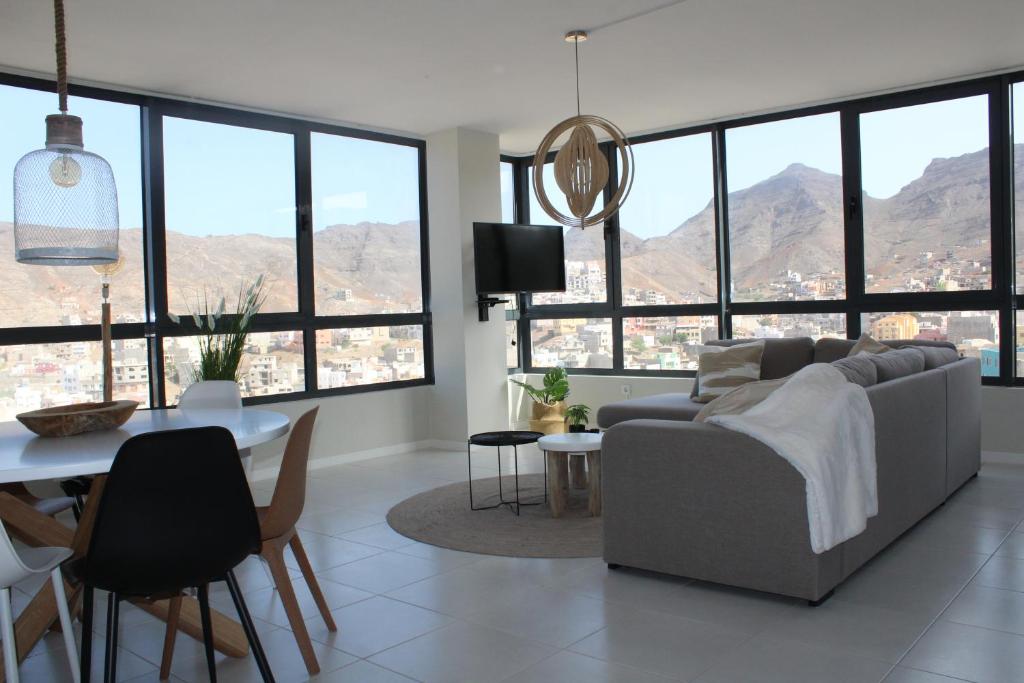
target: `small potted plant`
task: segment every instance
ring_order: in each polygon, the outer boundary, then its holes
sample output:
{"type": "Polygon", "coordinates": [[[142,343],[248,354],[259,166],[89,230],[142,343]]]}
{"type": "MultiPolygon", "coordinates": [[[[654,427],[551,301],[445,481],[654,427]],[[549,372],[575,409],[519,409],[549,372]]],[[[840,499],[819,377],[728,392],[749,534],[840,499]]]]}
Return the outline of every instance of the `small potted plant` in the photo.
{"type": "Polygon", "coordinates": [[[530,430],[546,434],[565,433],[565,399],[569,393],[569,383],[566,371],[562,368],[552,368],[542,377],[542,388],[537,388],[527,383],[514,380],[510,380],[515,384],[523,388],[530,396],[533,401],[530,424],[530,430]]]}
{"type": "Polygon", "coordinates": [[[565,412],[569,433],[585,432],[589,419],[590,408],[586,405],[582,404],[575,404],[567,408],[565,412]]]}
{"type": "MultiPolygon", "coordinates": [[[[190,315],[199,333],[199,364],[193,368],[192,382],[229,382],[237,386],[240,363],[254,319],[265,301],[264,275],[260,276],[247,286],[243,284],[240,288],[235,312],[232,316],[224,317],[226,303],[223,296],[215,308],[211,307],[209,298],[205,294],[201,302],[197,301],[194,309],[190,309],[190,315]]],[[[176,325],[181,322],[179,317],[169,313],[170,318],[176,325]]]]}

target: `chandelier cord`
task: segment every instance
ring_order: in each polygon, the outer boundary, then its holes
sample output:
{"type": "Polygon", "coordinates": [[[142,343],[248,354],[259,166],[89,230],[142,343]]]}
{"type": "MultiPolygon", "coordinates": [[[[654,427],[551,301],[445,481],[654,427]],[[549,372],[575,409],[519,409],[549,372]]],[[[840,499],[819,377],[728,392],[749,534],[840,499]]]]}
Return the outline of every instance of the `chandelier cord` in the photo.
{"type": "Polygon", "coordinates": [[[68,97],[67,68],[66,64],[67,60],[65,33],[65,17],[63,0],[54,0],[55,44],[57,67],[57,86],[59,102],[59,108],[62,114],[66,114],[68,109],[67,103],[68,97]]]}
{"type": "MultiPolygon", "coordinates": [[[[579,56],[578,51],[579,41],[579,37],[577,36],[574,41],[575,66],[576,86],[577,117],[581,114],[580,99],[579,70],[579,56]]],[[[54,0],[59,2],[62,0],[54,0]]]]}

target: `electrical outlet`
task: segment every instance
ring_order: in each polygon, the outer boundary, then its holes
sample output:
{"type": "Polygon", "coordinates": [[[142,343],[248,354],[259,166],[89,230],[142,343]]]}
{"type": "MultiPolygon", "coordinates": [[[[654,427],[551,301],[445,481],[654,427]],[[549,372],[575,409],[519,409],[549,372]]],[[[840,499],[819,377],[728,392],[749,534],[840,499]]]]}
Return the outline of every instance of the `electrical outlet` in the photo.
{"type": "Polygon", "coordinates": [[[632,390],[630,385],[624,383],[621,387],[621,391],[622,395],[630,399],[632,390]]]}

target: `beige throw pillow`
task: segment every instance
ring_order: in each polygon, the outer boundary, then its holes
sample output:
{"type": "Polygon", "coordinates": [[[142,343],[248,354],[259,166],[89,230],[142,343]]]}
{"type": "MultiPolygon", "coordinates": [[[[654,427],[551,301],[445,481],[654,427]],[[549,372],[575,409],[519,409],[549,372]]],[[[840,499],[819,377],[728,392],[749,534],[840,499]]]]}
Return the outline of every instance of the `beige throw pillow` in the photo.
{"type": "Polygon", "coordinates": [[[706,351],[698,357],[698,394],[692,397],[695,402],[707,403],[743,384],[760,380],[761,362],[764,350],[764,341],[760,340],[756,342],[706,351]]]}
{"type": "Polygon", "coordinates": [[[864,333],[859,338],[855,344],[850,350],[847,356],[852,357],[864,352],[874,354],[884,353],[892,350],[891,347],[876,340],[866,333],[864,333]]]}
{"type": "Polygon", "coordinates": [[[706,404],[693,419],[694,422],[702,422],[713,415],[728,414],[741,414],[763,401],[786,382],[790,377],[750,382],[736,388],[706,404]]]}

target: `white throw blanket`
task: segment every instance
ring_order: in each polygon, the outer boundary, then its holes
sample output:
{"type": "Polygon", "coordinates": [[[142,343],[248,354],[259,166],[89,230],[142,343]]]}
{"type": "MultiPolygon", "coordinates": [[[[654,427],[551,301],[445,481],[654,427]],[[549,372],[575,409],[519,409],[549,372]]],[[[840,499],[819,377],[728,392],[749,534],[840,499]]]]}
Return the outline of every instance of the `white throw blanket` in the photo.
{"type": "Polygon", "coordinates": [[[825,362],[805,366],[765,400],[741,414],[711,416],[707,421],[750,436],[766,444],[795,467],[806,480],[806,502],[812,550],[821,553],[862,532],[868,518],[876,515],[878,510],[874,420],[872,410],[864,388],[847,381],[839,371],[825,362]]]}

